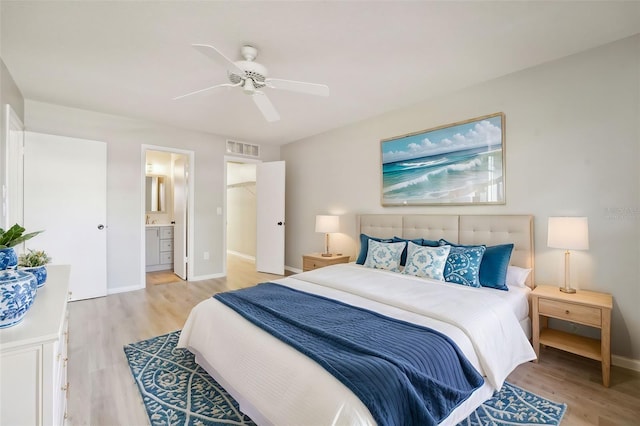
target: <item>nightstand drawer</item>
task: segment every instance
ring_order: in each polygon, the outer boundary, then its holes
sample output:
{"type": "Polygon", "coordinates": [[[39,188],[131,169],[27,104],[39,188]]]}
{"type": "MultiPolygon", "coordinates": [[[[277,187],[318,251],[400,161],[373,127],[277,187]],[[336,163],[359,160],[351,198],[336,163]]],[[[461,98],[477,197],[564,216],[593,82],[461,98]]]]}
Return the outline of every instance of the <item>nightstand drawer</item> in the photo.
{"type": "Polygon", "coordinates": [[[308,255],[303,255],[303,271],[308,271],[324,267],[341,263],[349,263],[349,255],[335,255],[324,257],[319,254],[310,254],[308,255]]]}
{"type": "Polygon", "coordinates": [[[313,270],[327,265],[323,262],[318,262],[313,259],[304,258],[303,261],[303,269],[304,271],[313,270]]]}
{"type": "Polygon", "coordinates": [[[540,297],[539,302],[539,314],[551,317],[592,326],[596,327],[600,327],[602,323],[601,314],[601,309],[598,308],[546,299],[540,297]]]}

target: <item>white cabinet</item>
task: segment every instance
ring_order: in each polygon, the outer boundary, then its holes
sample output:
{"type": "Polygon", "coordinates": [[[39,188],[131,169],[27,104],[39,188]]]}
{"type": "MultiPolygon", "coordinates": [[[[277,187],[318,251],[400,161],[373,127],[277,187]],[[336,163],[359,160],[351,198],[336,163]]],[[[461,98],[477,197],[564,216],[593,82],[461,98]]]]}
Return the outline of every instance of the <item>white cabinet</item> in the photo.
{"type": "Polygon", "coordinates": [[[147,226],[145,235],[146,245],[145,249],[146,269],[147,272],[173,269],[173,226],[147,226]]]}
{"type": "Polygon", "coordinates": [[[48,265],[48,278],[44,287],[40,288],[33,304],[21,323],[12,327],[0,330],[1,361],[0,378],[0,425],[63,425],[66,415],[67,387],[67,359],[68,325],[67,303],[69,296],[69,281],[70,267],[66,265],[48,265]]]}

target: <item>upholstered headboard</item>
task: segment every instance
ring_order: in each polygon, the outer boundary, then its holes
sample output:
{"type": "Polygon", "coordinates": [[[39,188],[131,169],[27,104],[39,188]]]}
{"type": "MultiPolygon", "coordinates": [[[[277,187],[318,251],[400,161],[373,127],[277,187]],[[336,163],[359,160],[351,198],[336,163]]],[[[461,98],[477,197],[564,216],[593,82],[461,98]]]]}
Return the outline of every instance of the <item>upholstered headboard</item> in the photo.
{"type": "Polygon", "coordinates": [[[534,287],[534,251],[533,216],[527,215],[424,215],[365,214],[357,216],[357,232],[380,238],[391,238],[395,236],[408,239],[421,238],[436,240],[443,238],[453,243],[474,245],[479,244],[492,245],[514,243],[510,264],[516,266],[532,269],[526,282],[529,287],[534,287]]]}

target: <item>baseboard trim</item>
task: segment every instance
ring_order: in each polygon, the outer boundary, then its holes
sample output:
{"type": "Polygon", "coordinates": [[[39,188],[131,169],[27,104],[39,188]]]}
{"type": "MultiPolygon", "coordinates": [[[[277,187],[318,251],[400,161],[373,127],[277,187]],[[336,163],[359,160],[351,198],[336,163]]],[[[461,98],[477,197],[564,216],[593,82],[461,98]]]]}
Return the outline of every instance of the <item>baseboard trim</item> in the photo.
{"type": "Polygon", "coordinates": [[[628,369],[635,371],[640,372],[640,360],[633,359],[617,355],[612,355],[612,365],[628,369]]]}
{"type": "Polygon", "coordinates": [[[291,272],[296,273],[302,273],[303,271],[301,269],[295,268],[285,265],[284,269],[291,272]]]}
{"type": "Polygon", "coordinates": [[[238,252],[230,250],[227,250],[227,254],[231,254],[245,259],[254,261],[256,260],[255,256],[253,256],[238,252]]]}
{"type": "Polygon", "coordinates": [[[211,279],[221,278],[226,276],[226,273],[215,273],[217,274],[204,275],[198,276],[188,277],[187,281],[191,282],[194,281],[200,281],[204,280],[211,279]]]}
{"type": "Polygon", "coordinates": [[[133,286],[111,288],[107,289],[107,295],[115,294],[133,291],[144,289],[146,287],[143,285],[135,285],[133,286]]]}

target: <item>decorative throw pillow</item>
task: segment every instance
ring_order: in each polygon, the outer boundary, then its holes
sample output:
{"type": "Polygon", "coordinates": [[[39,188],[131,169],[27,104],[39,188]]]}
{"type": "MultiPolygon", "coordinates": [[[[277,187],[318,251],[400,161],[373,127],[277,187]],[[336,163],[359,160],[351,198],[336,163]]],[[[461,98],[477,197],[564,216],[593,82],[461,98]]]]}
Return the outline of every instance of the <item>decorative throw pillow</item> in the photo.
{"type": "MultiPolygon", "coordinates": [[[[452,246],[445,265],[444,274],[445,281],[472,287],[480,287],[479,272],[481,261],[486,248],[485,246],[452,246]]],[[[440,240],[440,245],[446,245],[446,240],[440,240]]]]}
{"type": "MultiPolygon", "coordinates": [[[[479,275],[479,281],[481,286],[508,291],[506,283],[507,269],[514,244],[504,244],[502,245],[490,246],[486,247],[480,266],[479,275]]],[[[458,247],[479,247],[475,246],[455,244],[441,238],[440,244],[446,244],[458,247]]]]}
{"type": "Polygon", "coordinates": [[[508,291],[508,288],[506,284],[507,270],[512,252],[515,244],[504,244],[502,245],[490,246],[486,247],[480,266],[479,279],[481,286],[508,291]]]}
{"type": "Polygon", "coordinates": [[[424,246],[436,247],[440,245],[438,241],[426,239],[423,239],[421,245],[424,246]]]}
{"type": "Polygon", "coordinates": [[[425,246],[420,246],[409,241],[407,251],[407,259],[403,274],[418,276],[444,281],[444,277],[443,273],[450,250],[451,246],[441,246],[437,247],[425,246]]]}
{"type": "MultiPolygon", "coordinates": [[[[413,242],[414,244],[421,245],[423,244],[423,239],[421,238],[414,239],[410,240],[401,238],[396,236],[394,236],[392,241],[395,242],[413,242]]],[[[407,255],[407,247],[409,246],[405,246],[405,248],[402,254],[400,263],[403,267],[406,263],[407,255]]]]}
{"type": "Polygon", "coordinates": [[[399,271],[401,255],[406,245],[405,242],[390,243],[380,242],[370,239],[368,246],[368,251],[364,266],[372,268],[389,270],[395,272],[399,271]]]}
{"type": "Polygon", "coordinates": [[[357,264],[363,265],[366,259],[368,251],[368,246],[369,240],[372,240],[380,242],[392,242],[392,239],[386,239],[371,237],[365,234],[360,234],[360,251],[358,257],[356,261],[357,264]]]}

